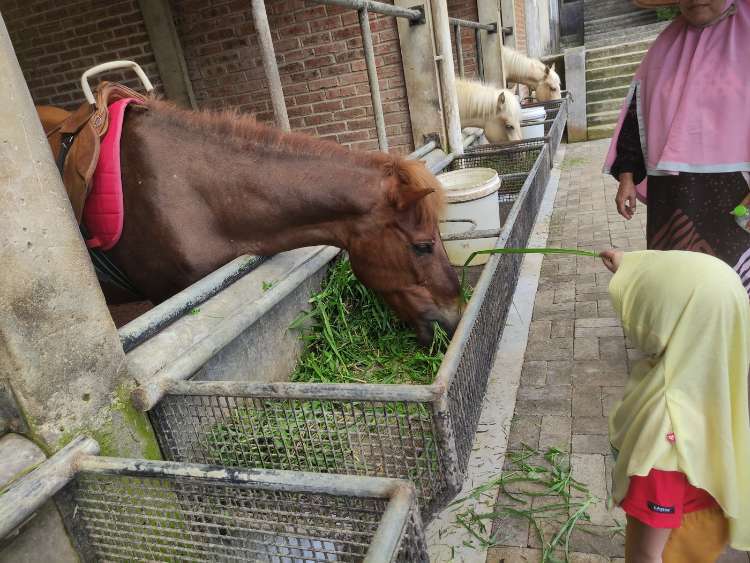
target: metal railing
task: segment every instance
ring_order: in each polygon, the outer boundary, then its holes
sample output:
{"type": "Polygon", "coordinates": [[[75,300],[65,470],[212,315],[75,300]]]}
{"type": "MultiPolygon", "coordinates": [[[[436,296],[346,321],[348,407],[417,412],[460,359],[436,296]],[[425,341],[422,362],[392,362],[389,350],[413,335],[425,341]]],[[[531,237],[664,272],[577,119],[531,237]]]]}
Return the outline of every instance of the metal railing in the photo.
{"type": "MultiPolygon", "coordinates": [[[[482,23],[451,17],[450,16],[449,22],[453,29],[455,39],[459,76],[465,78],[465,68],[461,30],[464,28],[472,29],[474,33],[475,50],[477,69],[477,73],[481,81],[485,81],[482,40],[481,39],[481,31],[485,31],[489,34],[497,34],[498,26],[497,22],[489,23],[482,23]]],[[[512,34],[512,27],[502,27],[503,38],[512,34]]]]}
{"type": "Polygon", "coordinates": [[[428,561],[423,530],[413,486],[405,481],[380,478],[326,475],[283,471],[245,471],[205,465],[96,456],[100,447],[92,438],[80,437],[0,493],[0,539],[6,536],[54,497],[75,547],[83,561],[122,560],[185,561],[230,560],[291,561],[307,560],[422,563],[428,561]]]}

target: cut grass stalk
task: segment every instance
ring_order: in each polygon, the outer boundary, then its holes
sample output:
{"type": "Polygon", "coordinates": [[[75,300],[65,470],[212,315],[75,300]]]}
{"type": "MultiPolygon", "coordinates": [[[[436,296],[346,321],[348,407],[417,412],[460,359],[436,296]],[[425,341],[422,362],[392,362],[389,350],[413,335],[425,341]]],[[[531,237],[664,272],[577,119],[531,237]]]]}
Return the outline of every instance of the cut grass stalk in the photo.
{"type": "Polygon", "coordinates": [[[474,541],[482,548],[486,549],[500,544],[499,534],[503,531],[491,532],[493,522],[498,519],[509,518],[525,520],[535,531],[542,545],[542,563],[556,563],[570,560],[570,539],[573,531],[589,520],[588,510],[600,499],[590,494],[586,486],[572,478],[568,454],[552,447],[543,453],[524,445],[521,451],[508,454],[510,470],[473,489],[468,495],[455,501],[451,506],[455,507],[457,524],[467,530],[474,540],[466,545],[474,546],[474,541]],[[540,497],[556,497],[560,502],[552,501],[536,506],[540,497]],[[542,456],[544,463],[532,463],[531,459],[542,456]],[[517,490],[521,484],[530,485],[530,490],[517,490]],[[481,512],[480,505],[488,506],[489,510],[481,512]],[[583,496],[573,496],[573,490],[580,492],[583,496]]]}

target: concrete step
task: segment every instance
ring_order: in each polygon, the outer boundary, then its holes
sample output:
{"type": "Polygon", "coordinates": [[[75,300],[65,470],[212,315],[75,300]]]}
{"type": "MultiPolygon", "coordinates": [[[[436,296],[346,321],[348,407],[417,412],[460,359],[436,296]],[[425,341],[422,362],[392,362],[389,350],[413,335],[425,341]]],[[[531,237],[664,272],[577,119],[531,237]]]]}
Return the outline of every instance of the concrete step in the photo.
{"type": "Polygon", "coordinates": [[[621,43],[607,46],[587,48],[586,52],[587,60],[592,59],[596,59],[607,58],[615,56],[620,56],[636,52],[646,52],[653,41],[652,39],[647,39],[642,41],[632,42],[625,41],[621,43]]]}
{"type": "Polygon", "coordinates": [[[630,85],[633,78],[633,73],[619,76],[616,76],[592,80],[588,80],[586,84],[587,92],[605,89],[625,86],[626,87],[630,85]]]}
{"type": "Polygon", "coordinates": [[[646,40],[652,41],[661,31],[666,26],[664,22],[658,22],[658,23],[622,30],[592,34],[585,34],[585,43],[589,48],[601,47],[630,42],[640,42],[646,40]]]}
{"type": "Polygon", "coordinates": [[[613,99],[621,101],[627,96],[630,87],[630,83],[628,85],[596,90],[587,90],[586,95],[587,103],[601,102],[613,99]]]}
{"type": "Polygon", "coordinates": [[[641,62],[631,62],[626,64],[614,65],[605,67],[586,70],[586,79],[587,81],[627,75],[634,75],[641,62]]]}
{"type": "Polygon", "coordinates": [[[587,132],[588,136],[588,140],[593,140],[609,138],[613,136],[616,126],[612,124],[606,124],[608,125],[592,126],[588,127],[587,132]]]}
{"type": "Polygon", "coordinates": [[[616,124],[619,115],[619,111],[605,111],[599,113],[591,114],[587,115],[587,123],[588,127],[604,125],[616,124]]]}
{"type": "Polygon", "coordinates": [[[618,0],[614,2],[608,2],[584,3],[584,21],[619,15],[635,13],[641,13],[645,11],[636,7],[632,2],[618,0]]]}
{"type": "Polygon", "coordinates": [[[622,54],[597,58],[590,58],[588,51],[587,54],[586,67],[587,71],[606,67],[631,63],[635,63],[640,64],[647,51],[645,50],[622,54]]]}
{"type": "Polygon", "coordinates": [[[621,98],[614,98],[598,101],[589,101],[587,96],[587,103],[586,107],[587,111],[587,115],[591,115],[604,112],[619,111],[623,102],[624,96],[621,98]]]}
{"type": "Polygon", "coordinates": [[[658,22],[654,13],[635,13],[603,18],[585,22],[584,27],[585,33],[589,34],[604,31],[609,31],[629,28],[658,22]]]}

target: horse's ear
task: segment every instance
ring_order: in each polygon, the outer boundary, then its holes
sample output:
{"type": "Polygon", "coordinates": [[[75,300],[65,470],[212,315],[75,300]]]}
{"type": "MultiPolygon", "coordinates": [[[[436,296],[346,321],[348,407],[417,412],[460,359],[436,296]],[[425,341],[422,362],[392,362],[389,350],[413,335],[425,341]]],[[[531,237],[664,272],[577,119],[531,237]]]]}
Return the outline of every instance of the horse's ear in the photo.
{"type": "Polygon", "coordinates": [[[551,71],[555,71],[555,67],[556,63],[554,63],[549,67],[551,71]]]}
{"type": "Polygon", "coordinates": [[[436,191],[431,188],[423,188],[425,189],[408,190],[410,191],[399,190],[395,199],[395,206],[398,211],[403,211],[413,206],[420,200],[436,191]]]}
{"type": "Polygon", "coordinates": [[[550,67],[549,67],[545,65],[545,76],[549,76],[550,72],[550,67]]]}
{"type": "Polygon", "coordinates": [[[504,109],[506,101],[505,96],[505,92],[501,92],[498,97],[497,102],[497,107],[498,111],[502,111],[504,109]]]}

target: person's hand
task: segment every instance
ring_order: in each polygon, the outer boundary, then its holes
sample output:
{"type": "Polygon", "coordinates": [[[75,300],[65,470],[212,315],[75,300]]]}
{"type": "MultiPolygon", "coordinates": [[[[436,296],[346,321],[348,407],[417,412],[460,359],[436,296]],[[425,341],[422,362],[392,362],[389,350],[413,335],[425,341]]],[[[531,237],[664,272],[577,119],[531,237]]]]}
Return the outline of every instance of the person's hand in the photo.
{"type": "Polygon", "coordinates": [[[615,200],[619,214],[629,221],[635,213],[637,198],[636,197],[636,186],[635,186],[632,173],[622,173],[619,177],[619,185],[617,194],[615,200]]]}
{"type": "Polygon", "coordinates": [[[623,251],[619,250],[611,249],[600,252],[600,256],[604,264],[612,273],[616,273],[622,260],[623,255],[623,251]]]}

